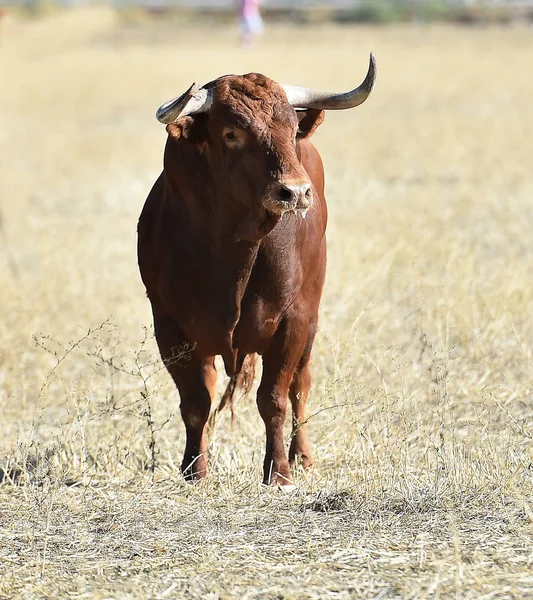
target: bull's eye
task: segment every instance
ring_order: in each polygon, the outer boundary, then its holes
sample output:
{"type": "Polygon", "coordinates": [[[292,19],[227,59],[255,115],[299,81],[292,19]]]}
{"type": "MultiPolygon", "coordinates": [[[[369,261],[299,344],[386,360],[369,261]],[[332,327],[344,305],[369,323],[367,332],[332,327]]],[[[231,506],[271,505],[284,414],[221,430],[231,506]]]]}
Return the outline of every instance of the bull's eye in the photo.
{"type": "Polygon", "coordinates": [[[243,148],[246,137],[244,132],[238,129],[236,130],[232,128],[227,128],[223,130],[223,140],[226,146],[230,149],[238,149],[243,148]]]}

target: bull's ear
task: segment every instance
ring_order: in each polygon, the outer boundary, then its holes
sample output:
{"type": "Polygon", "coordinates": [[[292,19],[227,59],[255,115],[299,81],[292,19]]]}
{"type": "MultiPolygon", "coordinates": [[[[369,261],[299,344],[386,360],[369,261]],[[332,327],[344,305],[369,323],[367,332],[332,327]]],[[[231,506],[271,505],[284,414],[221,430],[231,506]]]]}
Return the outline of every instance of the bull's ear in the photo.
{"type": "Polygon", "coordinates": [[[204,115],[198,115],[193,117],[189,116],[183,117],[178,119],[174,122],[167,125],[166,130],[170,137],[171,137],[177,141],[194,145],[199,147],[203,147],[207,141],[207,130],[204,115]]]}
{"type": "Polygon", "coordinates": [[[297,115],[299,123],[298,128],[298,139],[309,138],[323,121],[326,113],[322,110],[312,109],[307,109],[302,111],[297,111],[297,115]]]}

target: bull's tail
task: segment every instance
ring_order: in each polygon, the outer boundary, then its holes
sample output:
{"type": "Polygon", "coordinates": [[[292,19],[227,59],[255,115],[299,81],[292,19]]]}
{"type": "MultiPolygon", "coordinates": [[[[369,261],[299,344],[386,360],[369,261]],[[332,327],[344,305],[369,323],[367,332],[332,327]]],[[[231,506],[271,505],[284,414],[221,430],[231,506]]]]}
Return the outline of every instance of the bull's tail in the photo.
{"type": "Polygon", "coordinates": [[[210,429],[214,426],[216,420],[219,414],[229,405],[231,413],[231,425],[233,429],[235,418],[235,412],[234,407],[236,394],[239,393],[243,396],[247,396],[250,392],[254,383],[257,354],[249,354],[245,356],[241,369],[237,375],[231,377],[221,398],[219,405],[211,415],[209,422],[210,429]]]}

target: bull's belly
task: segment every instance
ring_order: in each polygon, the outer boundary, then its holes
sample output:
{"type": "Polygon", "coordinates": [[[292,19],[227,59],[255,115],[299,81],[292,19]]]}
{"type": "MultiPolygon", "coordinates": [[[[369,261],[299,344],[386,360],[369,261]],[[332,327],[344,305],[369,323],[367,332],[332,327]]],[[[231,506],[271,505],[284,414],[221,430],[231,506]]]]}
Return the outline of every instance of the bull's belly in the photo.
{"type": "Polygon", "coordinates": [[[251,353],[263,354],[268,348],[282,318],[281,312],[273,307],[266,307],[259,301],[250,306],[244,306],[238,316],[229,312],[216,311],[211,307],[194,306],[187,311],[183,310],[173,315],[186,338],[187,345],[191,345],[196,356],[201,359],[218,355],[222,356],[229,376],[237,368],[238,358],[251,353]]]}
{"type": "Polygon", "coordinates": [[[197,357],[202,359],[218,355],[223,356],[227,371],[232,371],[231,364],[237,364],[237,358],[252,353],[265,354],[288,307],[293,305],[297,298],[301,281],[292,272],[276,271],[272,274],[269,270],[258,271],[256,266],[240,299],[234,285],[218,282],[214,275],[202,271],[201,276],[191,277],[190,273],[181,272],[176,262],[169,262],[168,268],[159,279],[157,297],[161,303],[161,309],[177,323],[186,343],[192,347],[197,357]]]}

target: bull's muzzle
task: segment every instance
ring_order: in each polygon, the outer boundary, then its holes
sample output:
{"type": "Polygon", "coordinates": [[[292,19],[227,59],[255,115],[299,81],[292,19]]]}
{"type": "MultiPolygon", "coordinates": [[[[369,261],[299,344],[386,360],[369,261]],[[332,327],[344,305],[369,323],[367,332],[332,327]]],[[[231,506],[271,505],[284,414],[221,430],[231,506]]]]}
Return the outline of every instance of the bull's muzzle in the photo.
{"type": "Polygon", "coordinates": [[[263,203],[265,207],[271,212],[282,217],[286,212],[291,211],[299,213],[305,218],[307,212],[311,206],[313,198],[311,183],[307,181],[298,183],[288,182],[278,182],[270,185],[265,199],[263,203]]]}

